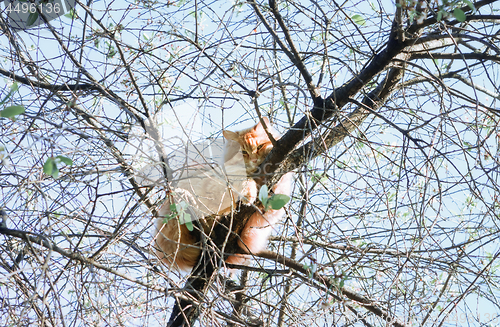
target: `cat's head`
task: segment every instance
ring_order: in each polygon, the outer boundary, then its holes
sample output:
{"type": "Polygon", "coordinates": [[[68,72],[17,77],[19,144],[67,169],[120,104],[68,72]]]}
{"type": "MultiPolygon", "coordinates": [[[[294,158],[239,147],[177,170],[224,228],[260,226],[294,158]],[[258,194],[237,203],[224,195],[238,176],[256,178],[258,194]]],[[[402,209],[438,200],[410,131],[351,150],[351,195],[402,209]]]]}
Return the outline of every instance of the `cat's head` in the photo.
{"type": "MultiPolygon", "coordinates": [[[[255,126],[244,130],[235,132],[224,130],[223,135],[227,140],[236,142],[238,143],[245,162],[246,169],[249,174],[255,171],[256,168],[261,164],[268,153],[272,150],[273,146],[260,120],[255,126]]],[[[272,128],[267,117],[264,117],[263,119],[270,133],[276,140],[280,137],[272,128]]]]}

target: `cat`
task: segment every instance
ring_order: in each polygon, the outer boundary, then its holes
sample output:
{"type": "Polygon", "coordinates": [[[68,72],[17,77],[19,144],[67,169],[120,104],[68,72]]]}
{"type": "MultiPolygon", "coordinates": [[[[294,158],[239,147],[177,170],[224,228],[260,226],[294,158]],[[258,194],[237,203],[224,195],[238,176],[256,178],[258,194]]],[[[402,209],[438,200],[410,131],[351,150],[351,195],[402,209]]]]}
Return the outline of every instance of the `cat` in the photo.
{"type": "MultiPolygon", "coordinates": [[[[223,135],[226,141],[224,151],[222,168],[218,169],[197,167],[196,173],[188,174],[188,178],[182,179],[172,193],[170,193],[159,211],[159,217],[172,215],[171,204],[183,201],[189,204],[190,214],[194,215],[196,220],[212,214],[222,215],[229,214],[234,207],[238,199],[247,204],[252,204],[256,201],[258,192],[257,184],[251,177],[267,155],[272,150],[273,145],[260,121],[253,127],[236,132],[224,130],[223,135]]],[[[185,223],[176,218],[170,219],[165,223],[165,218],[158,218],[156,224],[155,237],[156,253],[163,262],[180,270],[190,270],[196,263],[201,251],[197,239],[188,229],[185,223]]],[[[257,210],[248,220],[241,233],[238,244],[245,254],[258,253],[266,248],[268,239],[274,225],[284,216],[285,212],[283,208],[278,210],[257,210]]],[[[290,195],[292,172],[283,176],[273,188],[274,193],[290,195]]],[[[226,259],[226,263],[239,264],[246,262],[248,256],[233,254],[226,259]]],[[[279,139],[279,134],[272,128],[268,119],[262,118],[269,132],[274,139],[279,139]]],[[[215,221],[204,221],[205,230],[207,234],[215,221]]]]}

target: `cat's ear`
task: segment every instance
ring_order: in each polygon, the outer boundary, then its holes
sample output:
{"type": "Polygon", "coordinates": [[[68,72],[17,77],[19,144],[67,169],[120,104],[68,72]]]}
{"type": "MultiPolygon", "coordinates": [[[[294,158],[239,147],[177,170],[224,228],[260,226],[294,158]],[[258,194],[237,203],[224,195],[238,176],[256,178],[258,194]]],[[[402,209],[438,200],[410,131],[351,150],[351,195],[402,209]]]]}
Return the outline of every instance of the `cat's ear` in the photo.
{"type": "Polygon", "coordinates": [[[227,140],[238,141],[239,137],[239,134],[236,132],[229,131],[227,130],[223,130],[223,135],[227,140]]]}
{"type": "MultiPolygon", "coordinates": [[[[268,118],[269,117],[263,117],[262,119],[267,127],[270,128],[271,126],[270,122],[268,118]]],[[[262,125],[260,121],[259,119],[259,124],[262,125]]]]}
{"type": "MultiPolygon", "coordinates": [[[[261,122],[260,119],[256,126],[255,124],[254,131],[260,130],[261,128],[263,132],[264,131],[264,127],[261,122]]],[[[270,129],[271,127],[271,125],[269,121],[268,117],[263,117],[262,119],[264,122],[267,128],[270,129]]]]}

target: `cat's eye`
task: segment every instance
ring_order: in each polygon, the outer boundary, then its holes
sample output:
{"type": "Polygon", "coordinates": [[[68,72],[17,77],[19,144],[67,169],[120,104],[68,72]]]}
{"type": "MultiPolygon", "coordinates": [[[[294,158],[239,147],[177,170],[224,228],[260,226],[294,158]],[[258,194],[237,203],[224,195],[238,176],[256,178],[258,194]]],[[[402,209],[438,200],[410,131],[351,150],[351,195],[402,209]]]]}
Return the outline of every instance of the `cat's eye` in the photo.
{"type": "Polygon", "coordinates": [[[248,152],[245,150],[241,150],[242,154],[244,155],[248,155],[248,152]]]}
{"type": "Polygon", "coordinates": [[[257,148],[258,151],[262,149],[264,146],[264,144],[260,144],[257,148]]]}

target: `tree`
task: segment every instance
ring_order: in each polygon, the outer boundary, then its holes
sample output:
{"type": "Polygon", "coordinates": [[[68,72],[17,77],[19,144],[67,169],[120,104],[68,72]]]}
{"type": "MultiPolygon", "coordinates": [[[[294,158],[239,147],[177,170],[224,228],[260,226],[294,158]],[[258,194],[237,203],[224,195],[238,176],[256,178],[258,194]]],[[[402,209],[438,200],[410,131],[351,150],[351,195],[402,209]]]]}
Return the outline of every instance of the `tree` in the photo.
{"type": "Polygon", "coordinates": [[[0,110],[0,177],[3,214],[0,277],[1,320],[8,325],[70,326],[75,325],[166,325],[177,298],[194,307],[200,325],[290,326],[343,325],[419,325],[494,324],[498,322],[499,214],[499,94],[498,1],[354,1],[337,2],[253,1],[217,2],[197,1],[78,2],[74,10],[49,21],[42,10],[37,11],[45,23],[23,30],[13,28],[4,5],[0,20],[2,46],[0,73],[4,76],[0,110]],[[186,146],[220,138],[221,129],[235,130],[267,115],[282,135],[259,170],[267,174],[259,182],[270,186],[285,172],[295,170],[293,197],[287,207],[287,217],[274,233],[267,251],[256,255],[250,267],[236,267],[236,277],[228,277],[223,267],[214,267],[215,274],[180,275],[158,262],[153,253],[152,223],[181,161],[186,146]],[[195,291],[184,284],[201,276],[211,279],[195,291]]]}

